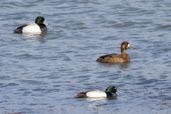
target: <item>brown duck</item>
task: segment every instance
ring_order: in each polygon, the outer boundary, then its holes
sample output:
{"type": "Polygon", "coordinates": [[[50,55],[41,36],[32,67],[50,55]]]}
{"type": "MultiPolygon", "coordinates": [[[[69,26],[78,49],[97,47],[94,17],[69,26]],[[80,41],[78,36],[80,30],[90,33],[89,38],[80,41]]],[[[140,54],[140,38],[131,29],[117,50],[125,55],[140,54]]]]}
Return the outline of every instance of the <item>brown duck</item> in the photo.
{"type": "Polygon", "coordinates": [[[130,61],[130,58],[126,50],[129,48],[130,48],[130,44],[126,41],[124,41],[123,43],[122,41],[121,48],[121,54],[109,54],[102,56],[101,56],[96,60],[97,62],[106,63],[125,63],[130,61]]]}

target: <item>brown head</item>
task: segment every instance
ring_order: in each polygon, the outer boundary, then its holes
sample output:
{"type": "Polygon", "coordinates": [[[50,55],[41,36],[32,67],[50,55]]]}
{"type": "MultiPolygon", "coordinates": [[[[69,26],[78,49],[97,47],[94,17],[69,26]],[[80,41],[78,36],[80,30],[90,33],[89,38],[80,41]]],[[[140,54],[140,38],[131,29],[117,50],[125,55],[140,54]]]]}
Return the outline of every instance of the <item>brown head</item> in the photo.
{"type": "Polygon", "coordinates": [[[121,53],[128,49],[129,47],[130,49],[130,45],[127,41],[123,41],[125,42],[122,42],[121,47],[121,53]]]}

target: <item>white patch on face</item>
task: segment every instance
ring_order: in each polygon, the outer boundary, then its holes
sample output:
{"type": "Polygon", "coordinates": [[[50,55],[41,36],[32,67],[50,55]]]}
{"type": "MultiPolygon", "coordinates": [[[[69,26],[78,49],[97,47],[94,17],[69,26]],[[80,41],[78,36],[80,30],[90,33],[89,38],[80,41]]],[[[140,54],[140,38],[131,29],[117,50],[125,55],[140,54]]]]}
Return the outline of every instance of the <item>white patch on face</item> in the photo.
{"type": "Polygon", "coordinates": [[[93,98],[106,98],[107,96],[105,92],[98,90],[93,90],[95,91],[91,91],[86,94],[88,96],[86,97],[93,98]]]}
{"type": "Polygon", "coordinates": [[[41,34],[41,30],[40,27],[36,24],[34,23],[30,23],[32,24],[28,24],[28,26],[24,27],[22,31],[24,34],[41,34]]]}
{"type": "Polygon", "coordinates": [[[127,48],[130,48],[131,45],[129,44],[128,43],[127,48]]]}

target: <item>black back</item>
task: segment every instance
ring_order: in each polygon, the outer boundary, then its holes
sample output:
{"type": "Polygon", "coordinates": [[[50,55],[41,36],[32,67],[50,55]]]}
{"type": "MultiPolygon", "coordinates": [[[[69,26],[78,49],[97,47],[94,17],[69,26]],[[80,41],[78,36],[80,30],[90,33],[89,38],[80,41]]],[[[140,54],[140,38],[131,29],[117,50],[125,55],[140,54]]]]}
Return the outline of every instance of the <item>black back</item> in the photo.
{"type": "Polygon", "coordinates": [[[24,25],[23,25],[19,27],[14,30],[14,33],[22,33],[22,29],[28,25],[26,24],[24,25]]]}

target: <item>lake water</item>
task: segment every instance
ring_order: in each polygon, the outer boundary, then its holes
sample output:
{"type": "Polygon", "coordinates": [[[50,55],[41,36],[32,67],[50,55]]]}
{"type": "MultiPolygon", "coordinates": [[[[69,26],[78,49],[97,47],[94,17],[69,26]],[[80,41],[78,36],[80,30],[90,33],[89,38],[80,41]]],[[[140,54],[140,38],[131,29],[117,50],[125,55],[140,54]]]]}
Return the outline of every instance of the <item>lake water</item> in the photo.
{"type": "Polygon", "coordinates": [[[15,113],[24,114],[111,114],[171,114],[171,0],[79,0],[1,0],[0,3],[0,114],[7,114],[15,113]],[[131,58],[131,63],[124,65],[116,65],[100,64],[95,61],[97,57],[106,54],[120,52],[120,45],[122,41],[128,41],[134,48],[127,50],[131,58]],[[48,27],[48,33],[43,36],[29,36],[17,34],[13,34],[13,30],[20,25],[25,23],[34,21],[38,15],[44,16],[48,27]],[[72,98],[79,92],[95,88],[104,90],[109,85],[115,85],[118,89],[118,95],[117,99],[108,100],[104,99],[78,99],[72,98]]]}

